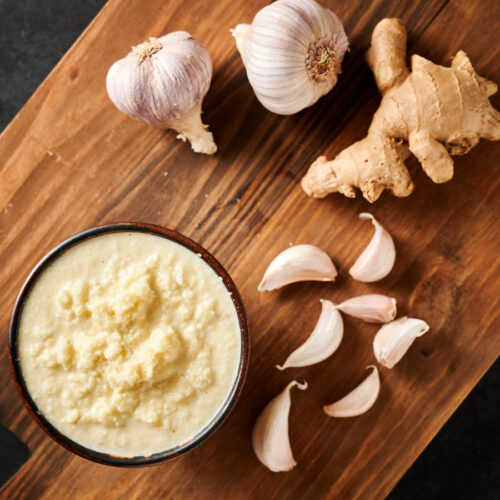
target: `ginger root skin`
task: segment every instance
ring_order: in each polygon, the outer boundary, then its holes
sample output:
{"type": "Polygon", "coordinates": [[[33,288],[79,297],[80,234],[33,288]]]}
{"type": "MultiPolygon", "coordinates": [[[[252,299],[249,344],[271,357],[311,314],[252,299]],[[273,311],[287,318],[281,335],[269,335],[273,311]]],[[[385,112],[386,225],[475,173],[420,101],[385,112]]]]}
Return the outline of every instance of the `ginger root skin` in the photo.
{"type": "Polygon", "coordinates": [[[302,187],[309,196],[321,198],[336,191],[350,197],[355,197],[355,188],[359,188],[370,203],[376,201],[386,188],[399,197],[409,196],[413,189],[413,184],[404,162],[411,152],[420,162],[427,175],[436,183],[448,182],[453,176],[453,162],[451,155],[464,155],[483,138],[494,141],[500,140],[500,113],[490,104],[489,97],[497,92],[497,84],[477,75],[465,52],[459,51],[453,59],[450,67],[437,65],[418,55],[411,56],[411,73],[405,64],[406,50],[406,29],[398,18],[381,20],[374,29],[370,47],[366,55],[367,62],[374,74],[378,89],[383,96],[380,106],[374,115],[366,137],[345,149],[334,159],[329,161],[322,155],[313,163],[302,180],[302,187]]]}

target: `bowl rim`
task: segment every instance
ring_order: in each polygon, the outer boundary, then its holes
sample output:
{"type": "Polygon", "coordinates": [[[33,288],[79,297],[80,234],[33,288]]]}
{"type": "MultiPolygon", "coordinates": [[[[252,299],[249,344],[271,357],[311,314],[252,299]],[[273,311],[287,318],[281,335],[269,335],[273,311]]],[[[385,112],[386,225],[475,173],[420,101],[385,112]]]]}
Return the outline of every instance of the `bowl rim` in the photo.
{"type": "Polygon", "coordinates": [[[9,333],[9,354],[10,366],[16,387],[27,410],[39,426],[57,443],[70,451],[88,460],[106,465],[122,467],[139,467],[157,464],[175,459],[195,449],[208,439],[223,423],[235,405],[242,391],[248,369],[250,350],[249,326],[244,303],[236,286],[229,274],[216,258],[206,249],[188,237],[174,230],[162,226],[139,222],[123,222],[92,227],[72,235],[48,251],[34,266],[25,280],[16,299],[11,317],[9,333]],[[67,250],[89,239],[117,232],[137,232],[160,236],[183,246],[197,255],[221,278],[232,299],[238,319],[241,343],[240,359],[236,376],[233,385],[224,402],[209,422],[196,433],[190,440],[177,446],[151,455],[128,457],[117,456],[88,448],[72,440],[61,432],[45,418],[30,395],[24,380],[18,358],[18,330],[24,304],[32,287],[41,273],[67,250]]]}

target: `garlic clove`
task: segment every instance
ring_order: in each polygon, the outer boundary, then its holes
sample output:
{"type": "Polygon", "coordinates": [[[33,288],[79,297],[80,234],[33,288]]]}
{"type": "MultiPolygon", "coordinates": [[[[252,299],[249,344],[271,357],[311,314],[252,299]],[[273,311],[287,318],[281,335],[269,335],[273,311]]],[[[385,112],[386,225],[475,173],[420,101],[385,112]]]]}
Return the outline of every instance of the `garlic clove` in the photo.
{"type": "Polygon", "coordinates": [[[256,15],[251,24],[240,24],[231,31],[234,37],[251,85],[258,99],[264,107],[273,112],[284,115],[293,114],[313,104],[334,87],[341,72],[341,64],[349,45],[342,23],[336,15],[313,0],[279,0],[264,7],[256,15]]]}
{"type": "Polygon", "coordinates": [[[426,333],[430,328],[428,324],[423,320],[414,318],[402,317],[381,327],[374,339],[373,345],[375,357],[380,364],[387,368],[393,368],[402,358],[416,338],[426,333]]]}
{"type": "Polygon", "coordinates": [[[291,381],[283,391],[269,402],[257,419],[253,429],[252,440],[253,449],[260,462],[273,472],[288,471],[292,469],[296,464],[293,456],[289,439],[288,420],[291,403],[290,392],[291,388],[296,387],[302,390],[307,389],[307,383],[300,384],[296,381],[291,381]]]}
{"type": "Polygon", "coordinates": [[[326,414],[332,417],[352,417],[360,415],[364,413],[372,407],[378,396],[380,389],[380,379],[377,367],[372,364],[366,368],[373,368],[372,373],[366,378],[354,389],[341,399],[334,403],[323,407],[326,414]]]}
{"type": "Polygon", "coordinates": [[[287,368],[308,366],[323,361],[334,353],[340,345],[343,335],[343,322],[342,317],[334,304],[330,301],[321,299],[322,309],[319,319],[313,331],[307,340],[301,346],[291,353],[283,365],[277,365],[278,369],[283,370],[287,368]]]}
{"type": "Polygon", "coordinates": [[[351,268],[349,272],[355,280],[363,282],[374,282],[382,279],[388,275],[392,269],[394,264],[396,255],[394,243],[392,237],[372,215],[368,213],[360,213],[359,218],[363,220],[367,220],[371,219],[375,228],[375,232],[370,242],[351,268]]]}
{"type": "Polygon", "coordinates": [[[115,62],[109,69],[106,79],[106,86],[110,99],[119,110],[135,119],[154,126],[172,129],[179,133],[178,138],[190,141],[194,151],[212,155],[217,149],[211,134],[201,120],[201,107],[203,99],[208,91],[212,76],[212,61],[205,47],[187,32],[174,32],[158,38],[152,38],[148,41],[134,47],[126,57],[115,62]]]}
{"type": "Polygon", "coordinates": [[[291,283],[303,281],[334,281],[337,275],[337,271],[330,257],[322,250],[315,246],[307,244],[293,246],[288,248],[275,257],[266,270],[262,280],[258,287],[258,291],[269,291],[277,289],[291,283]]]}
{"type": "Polygon", "coordinates": [[[380,294],[367,294],[349,299],[336,306],[341,312],[361,319],[367,322],[374,323],[386,323],[394,319],[397,311],[396,304],[396,299],[380,294]]]}

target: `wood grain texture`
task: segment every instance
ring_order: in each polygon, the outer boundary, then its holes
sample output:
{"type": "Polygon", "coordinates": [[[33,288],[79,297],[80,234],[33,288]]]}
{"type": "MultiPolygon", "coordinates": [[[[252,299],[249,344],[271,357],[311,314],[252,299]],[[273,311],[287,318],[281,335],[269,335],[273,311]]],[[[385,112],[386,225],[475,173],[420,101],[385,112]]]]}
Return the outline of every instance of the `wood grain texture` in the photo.
{"type": "MultiPolygon", "coordinates": [[[[110,0],[0,137],[0,277],[1,323],[5,341],[0,352],[0,410],[3,422],[29,444],[32,455],[27,465],[1,490],[1,498],[343,498],[383,498],[494,361],[500,352],[499,319],[500,266],[498,220],[500,205],[498,158],[500,145],[483,141],[468,155],[455,159],[456,177],[444,186],[430,183],[415,162],[409,162],[417,190],[408,199],[396,199],[385,193],[373,207],[360,198],[352,201],[337,195],[319,201],[305,197],[298,181],[320,152],[331,156],[363,136],[380,97],[362,57],[374,26],[384,16],[400,16],[409,30],[409,53],[415,52],[445,65],[459,48],[466,50],[479,74],[500,83],[500,49],[496,40],[500,27],[500,4],[495,1],[322,1],[343,19],[352,44],[337,88],[310,109],[291,117],[274,116],[259,105],[251,90],[228,30],[239,22],[248,22],[266,1],[189,0],[189,8],[180,0],[110,0]],[[201,243],[227,267],[246,301],[252,335],[252,357],[246,388],[234,412],[215,436],[195,452],[170,464],[139,470],[115,469],[90,463],[58,447],[36,426],[22,406],[8,372],[6,339],[10,312],[21,283],[37,260],[61,239],[95,224],[137,219],[174,228],[201,243]],[[119,113],[107,99],[104,82],[108,66],[144,38],[184,28],[205,43],[214,61],[214,79],[203,109],[220,149],[213,158],[195,154],[172,133],[144,126],[119,113]],[[364,417],[332,420],[322,413],[321,406],[338,398],[361,381],[364,367],[374,361],[370,343],[377,328],[345,317],[345,340],[333,357],[314,367],[280,372],[273,367],[308,336],[318,316],[320,297],[338,301],[351,295],[376,291],[395,294],[401,312],[421,317],[431,323],[432,330],[418,341],[394,370],[382,370],[382,390],[378,402],[364,417]],[[299,465],[288,474],[273,474],[260,465],[251,451],[250,429],[261,408],[293,378],[308,380],[309,390],[294,392],[290,422],[292,446],[299,465]],[[275,293],[257,294],[257,283],[271,258],[290,243],[314,243],[330,252],[342,273],[336,284],[296,284],[275,293]],[[371,225],[357,220],[358,212],[371,210],[395,237],[398,255],[394,271],[382,282],[372,285],[349,281],[347,270],[372,235],[371,225]]],[[[500,101],[497,95],[491,100],[498,109],[500,101]]]]}

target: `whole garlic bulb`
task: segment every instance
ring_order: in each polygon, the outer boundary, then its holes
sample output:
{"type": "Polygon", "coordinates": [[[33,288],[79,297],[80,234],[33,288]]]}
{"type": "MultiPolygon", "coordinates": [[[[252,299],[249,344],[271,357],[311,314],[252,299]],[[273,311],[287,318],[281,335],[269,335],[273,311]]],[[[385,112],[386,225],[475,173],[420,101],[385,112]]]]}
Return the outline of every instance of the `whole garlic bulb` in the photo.
{"type": "Polygon", "coordinates": [[[212,74],[212,64],[211,59],[205,47],[188,33],[179,31],[168,34],[159,38],[153,38],[133,48],[126,57],[115,62],[110,68],[107,75],[106,84],[109,97],[118,109],[129,116],[151,125],[175,130],[179,133],[178,137],[184,141],[189,140],[194,151],[212,155],[217,149],[212,134],[201,121],[201,103],[210,86],[212,74]]]}
{"type": "Polygon", "coordinates": [[[293,114],[313,104],[332,89],[337,81],[344,55],[348,48],[348,41],[342,23],[336,15],[313,0],[278,0],[259,11],[251,24],[238,24],[232,32],[246,69],[249,81],[262,105],[272,112],[284,115],[293,114]]]}

